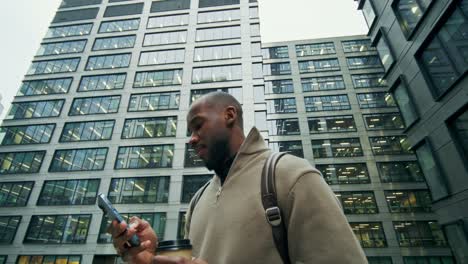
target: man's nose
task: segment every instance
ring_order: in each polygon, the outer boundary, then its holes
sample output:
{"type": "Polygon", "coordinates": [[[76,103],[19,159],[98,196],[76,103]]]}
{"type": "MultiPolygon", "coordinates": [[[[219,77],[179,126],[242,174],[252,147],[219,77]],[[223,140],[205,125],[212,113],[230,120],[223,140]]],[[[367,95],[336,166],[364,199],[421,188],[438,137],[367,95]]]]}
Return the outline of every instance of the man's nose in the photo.
{"type": "Polygon", "coordinates": [[[188,144],[192,146],[198,143],[199,139],[199,137],[196,133],[192,132],[190,136],[190,138],[188,142],[188,144]]]}

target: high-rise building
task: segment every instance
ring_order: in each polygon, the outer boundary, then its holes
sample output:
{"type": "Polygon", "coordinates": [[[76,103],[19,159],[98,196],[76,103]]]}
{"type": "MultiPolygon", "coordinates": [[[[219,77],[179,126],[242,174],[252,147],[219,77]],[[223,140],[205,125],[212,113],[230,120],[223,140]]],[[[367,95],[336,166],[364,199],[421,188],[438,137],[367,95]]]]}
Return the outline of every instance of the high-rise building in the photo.
{"type": "Polygon", "coordinates": [[[385,69],[385,78],[403,117],[408,137],[408,143],[417,155],[433,199],[433,208],[453,250],[454,255],[458,263],[468,263],[468,79],[466,75],[468,68],[468,0],[433,0],[421,1],[403,0],[389,1],[361,0],[358,5],[369,27],[368,35],[377,49],[385,69]]]}
{"type": "Polygon", "coordinates": [[[167,0],[163,1],[87,0],[63,0],[0,129],[0,227],[0,263],[120,263],[105,231],[109,222],[95,204],[97,192],[105,193],[125,217],[136,215],[149,221],[161,239],[175,239],[183,236],[184,213],[194,192],[212,176],[187,144],[186,114],[192,101],[210,91],[221,90],[232,94],[243,104],[246,133],[254,124],[260,129],[271,148],[305,158],[320,169],[341,203],[355,233],[372,263],[419,263],[426,260],[432,263],[454,263],[443,232],[431,207],[431,197],[425,181],[427,177],[403,133],[407,128],[384,79],[385,68],[367,36],[354,36],[275,43],[261,43],[257,1],[250,0],[167,0]]]}
{"type": "Polygon", "coordinates": [[[4,109],[4,108],[3,104],[1,102],[3,98],[1,94],[0,95],[0,120],[4,109]]]}

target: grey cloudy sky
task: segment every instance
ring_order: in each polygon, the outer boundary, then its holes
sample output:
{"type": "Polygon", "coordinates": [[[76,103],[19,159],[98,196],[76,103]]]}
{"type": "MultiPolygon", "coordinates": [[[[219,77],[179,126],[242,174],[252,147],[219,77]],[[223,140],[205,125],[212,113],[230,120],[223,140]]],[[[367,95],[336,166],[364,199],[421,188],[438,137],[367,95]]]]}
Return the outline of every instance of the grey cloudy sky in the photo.
{"type": "MultiPolygon", "coordinates": [[[[261,33],[263,42],[270,42],[352,35],[365,34],[367,30],[363,17],[356,9],[356,3],[351,0],[290,0],[286,1],[274,0],[259,0],[260,9],[261,33]]],[[[3,1],[0,22],[2,29],[2,40],[0,44],[0,57],[2,61],[0,65],[0,76],[1,80],[0,93],[3,97],[1,102],[5,107],[0,119],[4,117],[35,54],[59,5],[62,0],[16,0],[12,1],[3,1]]]]}

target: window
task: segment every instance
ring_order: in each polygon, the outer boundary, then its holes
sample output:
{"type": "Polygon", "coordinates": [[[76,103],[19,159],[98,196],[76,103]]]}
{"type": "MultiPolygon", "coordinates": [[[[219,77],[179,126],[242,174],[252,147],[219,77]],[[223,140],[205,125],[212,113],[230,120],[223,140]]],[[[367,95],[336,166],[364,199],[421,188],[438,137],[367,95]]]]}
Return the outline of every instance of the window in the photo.
{"type": "MultiPolygon", "coordinates": [[[[468,157],[468,108],[466,108],[463,112],[459,113],[449,124],[450,128],[453,133],[460,148],[464,153],[465,159],[467,159],[468,157]]],[[[1,139],[1,135],[0,133],[0,137],[1,139]]]]}
{"type": "Polygon", "coordinates": [[[349,69],[354,69],[373,68],[378,68],[382,67],[382,65],[380,59],[377,55],[374,55],[370,56],[350,57],[346,58],[349,69]]]}
{"type": "Polygon", "coordinates": [[[118,74],[97,75],[95,76],[83,76],[80,82],[77,92],[96,91],[122,89],[124,88],[126,77],[126,73],[120,73],[118,74]]]}
{"type": "Polygon", "coordinates": [[[256,126],[258,130],[263,131],[267,131],[268,129],[267,127],[266,114],[267,116],[266,111],[255,111],[254,116],[254,120],[255,126],[256,126]]]}
{"type": "Polygon", "coordinates": [[[115,169],[137,169],[160,168],[168,168],[172,167],[172,163],[174,150],[174,145],[147,145],[143,146],[119,147],[118,151],[115,165],[115,169]]]}
{"type": "Polygon", "coordinates": [[[103,17],[111,17],[122,16],[133,15],[142,14],[144,3],[138,3],[134,4],[120,5],[107,6],[104,13],[103,17]]]}
{"type": "Polygon", "coordinates": [[[199,12],[198,15],[198,24],[207,23],[214,23],[228,21],[233,21],[240,20],[240,9],[231,9],[227,10],[223,10],[206,12],[199,12]]]}
{"type": "Polygon", "coordinates": [[[7,259],[7,256],[5,255],[0,255],[0,262],[1,264],[5,264],[7,259]]]}
{"type": "Polygon", "coordinates": [[[257,104],[264,104],[265,102],[265,97],[264,86],[262,85],[255,85],[254,88],[254,103],[257,104]]]}
{"type": "Polygon", "coordinates": [[[177,14],[179,15],[162,16],[154,17],[150,17],[148,21],[147,27],[148,29],[153,28],[160,28],[177,26],[181,26],[188,25],[189,21],[189,15],[187,14],[177,14]]]}
{"type": "Polygon", "coordinates": [[[62,2],[59,8],[67,8],[83,6],[90,5],[94,5],[101,4],[102,2],[102,0],[79,0],[77,1],[62,1],[62,2]]]}
{"type": "Polygon", "coordinates": [[[7,174],[34,173],[38,173],[45,155],[45,151],[31,151],[29,152],[14,152],[0,153],[0,175],[7,174]]]}
{"type": "Polygon", "coordinates": [[[241,34],[240,26],[230,26],[228,27],[207,28],[201,29],[197,29],[196,34],[196,40],[197,42],[202,41],[217,40],[228,39],[240,38],[241,34]]]}
{"type": "Polygon", "coordinates": [[[123,36],[104,38],[96,38],[92,49],[93,51],[104,50],[122,49],[126,48],[130,48],[134,47],[135,42],[136,38],[136,35],[133,35],[129,36],[123,36]]]}
{"type": "Polygon", "coordinates": [[[21,216],[0,216],[0,245],[12,244],[17,229],[19,225],[21,220],[21,216]]]}
{"type": "Polygon", "coordinates": [[[262,79],[264,78],[263,69],[263,64],[259,62],[260,63],[252,63],[252,75],[253,79],[262,79]]]}
{"type": "Polygon", "coordinates": [[[95,19],[96,18],[99,11],[99,7],[95,7],[97,8],[83,8],[74,10],[66,11],[62,11],[56,12],[56,14],[52,22],[53,23],[59,23],[76,21],[85,20],[95,19]]]}
{"type": "Polygon", "coordinates": [[[103,170],[108,150],[107,148],[89,148],[87,149],[78,149],[60,150],[56,150],[49,170],[51,172],[83,171],[90,171],[103,170]]]}
{"type": "Polygon", "coordinates": [[[431,212],[431,197],[429,191],[425,190],[390,190],[385,192],[386,199],[391,213],[408,213],[431,212]]]}
{"type": "Polygon", "coordinates": [[[445,238],[443,232],[436,221],[394,221],[393,224],[397,237],[400,247],[444,247],[448,245],[445,238]]]}
{"type": "Polygon", "coordinates": [[[345,214],[374,214],[378,213],[378,210],[373,191],[365,191],[363,192],[339,192],[335,193],[336,197],[337,197],[341,204],[345,214]]]}
{"type": "Polygon", "coordinates": [[[468,218],[464,218],[452,223],[444,226],[445,232],[452,247],[452,251],[455,257],[458,261],[460,263],[466,262],[467,258],[466,249],[468,245],[468,218]]]}
{"type": "Polygon", "coordinates": [[[265,94],[278,94],[289,93],[293,93],[294,91],[293,81],[290,79],[287,79],[283,80],[279,80],[265,81],[265,94]]]}
{"type": "Polygon", "coordinates": [[[221,88],[207,89],[191,90],[190,104],[191,104],[199,98],[206,94],[213,92],[219,91],[228,93],[235,97],[242,105],[243,100],[242,96],[243,98],[242,88],[238,87],[239,88],[221,88]]]}
{"type": "Polygon", "coordinates": [[[199,158],[196,152],[192,147],[190,144],[186,144],[185,153],[184,167],[201,167],[205,166],[205,164],[203,160],[199,158]]]}
{"type": "MultiPolygon", "coordinates": [[[[109,263],[114,264],[119,263],[122,261],[118,255],[99,255],[95,254],[93,258],[92,264],[109,263]]],[[[111,0],[108,2],[113,1],[111,0]]],[[[115,1],[117,0],[113,0],[115,1]]],[[[123,0],[125,1],[127,0],[123,0]]]]}
{"type": "Polygon", "coordinates": [[[392,7],[395,14],[399,22],[401,28],[403,32],[408,39],[412,33],[416,28],[423,17],[425,13],[431,4],[432,0],[397,0],[392,3],[392,7]]]}
{"type": "Polygon", "coordinates": [[[448,191],[447,187],[437,163],[433,155],[433,152],[430,146],[428,141],[424,141],[420,146],[416,148],[416,154],[422,170],[428,185],[431,191],[432,196],[435,201],[447,196],[448,195],[448,191]]]}
{"type": "Polygon", "coordinates": [[[363,116],[367,130],[383,130],[404,129],[405,127],[402,118],[399,113],[380,113],[378,114],[364,114],[363,116]]]}
{"type": "Polygon", "coordinates": [[[98,70],[103,69],[126,68],[128,67],[130,63],[131,55],[130,53],[126,54],[110,55],[94,56],[90,56],[87,63],[85,70],[88,71],[98,70]]]}
{"type": "Polygon", "coordinates": [[[106,21],[102,22],[99,29],[99,33],[121,32],[126,31],[131,31],[139,29],[140,19],[138,18],[134,19],[124,20],[110,21],[106,21]]]}
{"type": "Polygon", "coordinates": [[[268,113],[270,114],[289,113],[295,113],[297,112],[296,105],[296,99],[294,98],[282,98],[278,99],[266,100],[268,113]]]}
{"type": "Polygon", "coordinates": [[[21,86],[16,96],[28,96],[36,95],[59,94],[67,94],[73,79],[71,78],[62,78],[60,79],[46,79],[42,80],[24,81],[21,86]]]}
{"type": "Polygon", "coordinates": [[[398,106],[401,114],[404,120],[406,127],[410,126],[418,120],[418,114],[413,104],[412,100],[410,96],[407,88],[404,82],[400,77],[400,80],[396,83],[392,92],[398,106]]]}
{"type": "Polygon", "coordinates": [[[340,66],[338,60],[339,59],[324,59],[320,60],[299,61],[299,69],[300,73],[311,73],[315,72],[332,71],[338,71],[340,70],[340,66]]]}
{"type": "Polygon", "coordinates": [[[37,205],[40,206],[65,205],[94,205],[95,203],[100,181],[99,179],[83,179],[81,180],[63,180],[45,181],[38,199],[37,205]]]}
{"type": "Polygon", "coordinates": [[[27,119],[49,117],[55,117],[59,116],[64,102],[64,100],[49,100],[47,101],[38,101],[28,102],[12,103],[10,110],[4,119],[27,119]]]}
{"type": "Polygon", "coordinates": [[[263,72],[265,76],[274,75],[278,75],[291,74],[291,67],[289,62],[284,62],[286,63],[279,63],[263,64],[263,72]]]}
{"type": "Polygon", "coordinates": [[[302,158],[304,157],[302,143],[301,141],[283,141],[279,142],[271,142],[270,141],[269,146],[273,151],[282,152],[287,152],[292,155],[302,158]]]}
{"type": "Polygon", "coordinates": [[[352,229],[358,240],[363,248],[382,248],[387,247],[387,244],[382,224],[381,222],[364,222],[360,223],[350,223],[352,229]]]}
{"type": "Polygon", "coordinates": [[[222,66],[203,67],[197,68],[193,68],[192,77],[192,83],[196,84],[201,83],[218,82],[229,81],[242,80],[242,65],[224,65],[222,66]]]}
{"type": "Polygon", "coordinates": [[[77,68],[81,58],[70,58],[68,59],[60,59],[44,61],[34,61],[31,65],[26,74],[26,75],[30,75],[49,74],[60,73],[75,72],[77,68]]]}
{"type": "Polygon", "coordinates": [[[174,110],[179,108],[179,102],[180,92],[172,92],[170,93],[159,93],[139,94],[135,94],[131,95],[128,110],[129,112],[140,111],[147,111],[170,110],[174,110]]]}
{"type": "Polygon", "coordinates": [[[466,26],[468,22],[466,7],[467,1],[458,1],[450,7],[451,14],[429,39],[424,45],[422,49],[415,56],[421,67],[426,79],[431,85],[432,90],[434,97],[438,98],[445,94],[449,89],[468,69],[468,44],[466,26]]]}
{"type": "Polygon", "coordinates": [[[86,243],[86,239],[91,219],[91,214],[77,214],[75,215],[33,215],[24,239],[24,244],[82,244],[86,243]]]}
{"type": "Polygon", "coordinates": [[[365,0],[364,3],[360,8],[362,10],[364,18],[365,18],[367,25],[369,29],[371,28],[376,18],[376,16],[374,8],[371,1],[369,0],[365,0]]]}
{"type": "MultiPolygon", "coordinates": [[[[165,212],[147,213],[138,213],[121,213],[124,220],[128,223],[133,216],[139,217],[139,218],[148,222],[151,227],[155,232],[157,236],[159,241],[163,241],[164,237],[166,223],[167,217],[165,212]]],[[[108,226],[111,224],[111,220],[105,215],[104,215],[101,222],[97,243],[112,243],[112,237],[107,231],[108,226]]],[[[98,262],[101,263],[120,263],[121,259],[120,258],[114,262],[98,262]]]]}
{"type": "Polygon", "coordinates": [[[333,42],[328,42],[326,43],[308,44],[300,45],[296,45],[296,53],[297,57],[310,56],[322,55],[331,54],[335,54],[336,52],[335,47],[333,42]]]}
{"type": "Polygon", "coordinates": [[[235,5],[239,4],[240,1],[238,0],[200,0],[199,3],[199,8],[209,7],[218,6],[231,5],[235,5]]]}
{"type": "Polygon", "coordinates": [[[320,165],[316,165],[316,168],[321,171],[325,180],[329,185],[344,184],[367,184],[371,182],[370,180],[369,173],[367,167],[365,163],[351,163],[349,164],[338,164],[320,165]]]}
{"type": "Polygon", "coordinates": [[[170,137],[175,137],[176,133],[177,121],[177,117],[150,117],[148,118],[126,119],[122,133],[122,139],[137,138],[147,138],[170,137]]]}
{"type": "Polygon", "coordinates": [[[322,158],[345,157],[356,157],[363,156],[363,151],[360,142],[359,138],[345,138],[341,139],[336,139],[314,140],[311,141],[314,158],[322,158]]]}
{"type": "Polygon", "coordinates": [[[215,46],[205,47],[201,47],[195,48],[194,57],[194,61],[198,62],[199,61],[220,60],[227,59],[242,58],[241,49],[241,44],[234,44],[232,45],[215,46]]]}
{"type": "Polygon", "coordinates": [[[120,95],[118,96],[105,96],[97,97],[75,98],[73,101],[69,114],[71,116],[80,115],[103,114],[117,113],[120,102],[120,95]]]}
{"type": "Polygon", "coordinates": [[[379,257],[374,256],[370,257],[367,257],[369,264],[393,264],[392,259],[392,257],[388,257],[384,256],[385,257],[379,257]]]}
{"type": "Polygon", "coordinates": [[[40,48],[36,54],[36,56],[57,55],[65,54],[78,53],[82,53],[86,44],[86,40],[78,40],[76,41],[58,42],[41,44],[40,48]]]}
{"type": "Polygon", "coordinates": [[[302,88],[304,92],[316,91],[329,90],[336,90],[345,89],[345,86],[344,81],[342,76],[328,76],[326,77],[321,77],[305,78],[301,79],[302,88]]]}
{"type": "Polygon", "coordinates": [[[249,10],[249,18],[252,19],[259,18],[258,9],[258,7],[250,7],[249,10]]]}
{"type": "Polygon", "coordinates": [[[102,121],[75,122],[65,123],[63,130],[61,135],[60,142],[72,142],[89,141],[110,140],[112,136],[113,129],[115,122],[114,120],[106,120],[102,121]]]}
{"type": "Polygon", "coordinates": [[[250,34],[252,37],[256,36],[260,36],[260,24],[251,24],[250,27],[250,34]]]}
{"type": "Polygon", "coordinates": [[[307,119],[309,127],[310,134],[320,133],[343,132],[356,132],[356,127],[354,119],[352,115],[347,115],[345,116],[340,116],[318,117],[310,117],[307,119]]]}
{"type": "Polygon", "coordinates": [[[133,85],[134,88],[149,87],[169,86],[172,85],[181,85],[182,81],[182,76],[183,72],[182,69],[174,69],[172,70],[163,70],[153,71],[137,72],[135,78],[133,85]]]}
{"type": "Polygon", "coordinates": [[[34,125],[18,126],[0,127],[0,145],[15,145],[38,144],[51,142],[50,141],[55,126],[54,124],[46,124],[42,125],[34,125]]]}
{"type": "Polygon", "coordinates": [[[86,24],[70,25],[54,27],[50,27],[47,32],[45,38],[60,38],[76,36],[80,36],[89,35],[91,31],[93,25],[92,23],[88,23],[86,24]]]}
{"type": "Polygon", "coordinates": [[[406,136],[382,136],[378,137],[369,137],[370,144],[374,155],[406,155],[413,154],[413,150],[410,150],[410,146],[406,136]]]}
{"type": "Polygon", "coordinates": [[[377,88],[384,87],[386,86],[386,82],[383,78],[383,74],[381,73],[378,73],[374,74],[353,74],[351,75],[354,87],[357,88],[377,88]]]}
{"type": "Polygon", "coordinates": [[[0,207],[15,207],[26,206],[32,189],[34,184],[31,180],[27,182],[6,182],[0,183],[0,207]]]}
{"type": "Polygon", "coordinates": [[[145,177],[123,178],[113,178],[110,184],[108,196],[109,201],[115,204],[139,204],[148,203],[152,204],[157,203],[167,203],[168,201],[170,178],[169,176],[159,176],[155,177],[145,177]]]}
{"type": "Polygon", "coordinates": [[[37,264],[61,263],[75,264],[79,264],[82,263],[81,260],[81,256],[77,255],[20,255],[18,258],[17,263],[20,264],[28,264],[32,263],[37,264]]]}
{"type": "Polygon", "coordinates": [[[187,38],[187,31],[183,30],[185,31],[175,31],[169,32],[155,33],[145,34],[143,45],[144,46],[148,46],[165,45],[170,44],[185,43],[187,38]]]}
{"type": "Polygon", "coordinates": [[[345,53],[356,52],[363,52],[376,50],[375,48],[371,46],[371,43],[369,39],[360,39],[356,40],[342,41],[342,46],[345,53]]]}
{"type": "Polygon", "coordinates": [[[183,177],[182,190],[182,194],[181,203],[189,203],[197,191],[203,186],[210,180],[213,178],[213,175],[184,175],[183,177]]]}
{"type": "Polygon", "coordinates": [[[183,49],[178,49],[174,50],[166,50],[158,51],[142,52],[140,56],[139,62],[139,66],[153,65],[157,65],[175,63],[183,63],[185,58],[185,50],[183,49]]]}
{"type": "Polygon", "coordinates": [[[390,182],[425,182],[424,176],[421,169],[419,165],[416,161],[397,161],[395,162],[377,162],[377,166],[381,180],[381,181],[385,183],[390,182]]]}
{"type": "Polygon", "coordinates": [[[269,120],[267,121],[268,131],[270,136],[277,135],[298,135],[300,134],[299,121],[297,118],[291,118],[289,119],[283,119],[269,120]]]}
{"type": "Polygon", "coordinates": [[[288,52],[288,47],[286,46],[282,46],[278,47],[274,47],[264,48],[262,49],[262,53],[263,59],[274,59],[287,58],[289,57],[288,52]]]}
{"type": "Polygon", "coordinates": [[[351,108],[347,95],[333,95],[329,96],[318,96],[304,97],[304,101],[306,110],[306,112],[329,111],[350,110],[351,108]]]}
{"type": "Polygon", "coordinates": [[[161,1],[154,1],[152,2],[150,12],[152,13],[157,12],[161,12],[179,10],[189,9],[190,7],[190,0],[163,0],[161,1]]]}
{"type": "Polygon", "coordinates": [[[376,108],[395,107],[396,105],[394,100],[391,94],[383,92],[376,92],[374,93],[365,93],[357,94],[357,98],[361,109],[376,108]]]}
{"type": "Polygon", "coordinates": [[[376,48],[382,64],[386,72],[388,72],[395,62],[395,59],[391,49],[389,45],[389,42],[383,29],[381,28],[378,33],[376,43],[376,48]]]}
{"type": "Polygon", "coordinates": [[[452,256],[412,256],[410,257],[403,257],[404,263],[405,264],[455,264],[455,261],[452,256]]]}
{"type": "Polygon", "coordinates": [[[251,44],[251,55],[254,56],[262,56],[262,51],[260,42],[254,42],[252,43],[251,44]]]}

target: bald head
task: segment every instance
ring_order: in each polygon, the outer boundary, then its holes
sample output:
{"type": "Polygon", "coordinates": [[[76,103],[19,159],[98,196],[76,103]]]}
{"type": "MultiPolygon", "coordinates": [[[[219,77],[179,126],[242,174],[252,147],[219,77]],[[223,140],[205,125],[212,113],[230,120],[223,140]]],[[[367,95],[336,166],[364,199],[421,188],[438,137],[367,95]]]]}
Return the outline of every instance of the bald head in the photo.
{"type": "Polygon", "coordinates": [[[216,92],[212,92],[205,95],[196,100],[192,105],[191,109],[202,106],[214,109],[221,111],[228,107],[234,107],[237,113],[237,122],[240,128],[243,128],[243,111],[240,103],[233,96],[228,93],[217,91],[216,92]]]}

